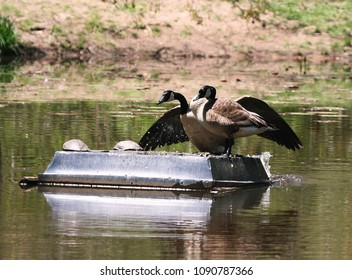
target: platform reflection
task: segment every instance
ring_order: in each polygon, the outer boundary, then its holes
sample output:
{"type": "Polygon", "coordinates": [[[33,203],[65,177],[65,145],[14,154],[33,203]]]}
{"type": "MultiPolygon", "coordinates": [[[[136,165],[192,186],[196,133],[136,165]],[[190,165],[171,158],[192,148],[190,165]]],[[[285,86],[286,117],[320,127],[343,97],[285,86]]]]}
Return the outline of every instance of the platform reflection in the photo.
{"type": "Polygon", "coordinates": [[[198,235],[208,230],[215,223],[217,227],[226,222],[223,216],[239,209],[244,209],[254,207],[259,204],[268,187],[257,187],[217,196],[204,195],[200,197],[190,196],[179,196],[175,198],[145,198],[87,195],[48,193],[43,193],[52,210],[53,223],[60,233],[67,235],[87,236],[126,236],[133,237],[140,236],[165,237],[176,234],[182,237],[185,231],[189,232],[196,231],[198,235]]]}

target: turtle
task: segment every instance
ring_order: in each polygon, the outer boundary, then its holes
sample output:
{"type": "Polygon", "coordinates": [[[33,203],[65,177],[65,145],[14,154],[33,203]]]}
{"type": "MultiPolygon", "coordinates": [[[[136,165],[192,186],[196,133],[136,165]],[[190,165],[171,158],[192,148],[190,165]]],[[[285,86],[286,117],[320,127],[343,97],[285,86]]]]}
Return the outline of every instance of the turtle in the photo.
{"type": "Polygon", "coordinates": [[[79,139],[73,139],[66,141],[63,145],[63,150],[66,151],[80,151],[85,152],[90,151],[89,147],[81,140],[79,139]]]}
{"type": "Polygon", "coordinates": [[[129,140],[123,140],[125,141],[120,141],[114,146],[114,150],[123,151],[140,151],[144,149],[137,143],[133,141],[129,140]]]}

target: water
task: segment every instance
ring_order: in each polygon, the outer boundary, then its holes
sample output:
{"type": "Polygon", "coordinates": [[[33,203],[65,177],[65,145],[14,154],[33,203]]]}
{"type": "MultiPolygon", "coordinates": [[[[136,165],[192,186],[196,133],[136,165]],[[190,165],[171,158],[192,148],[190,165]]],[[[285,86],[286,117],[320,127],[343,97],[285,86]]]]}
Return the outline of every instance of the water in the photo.
{"type": "MultiPolygon", "coordinates": [[[[283,72],[280,77],[270,75],[271,71],[254,71],[259,65],[248,65],[248,72],[235,68],[217,68],[215,73],[204,73],[202,78],[229,76],[247,77],[250,81],[247,92],[240,88],[241,93],[253,94],[252,89],[257,88],[256,95],[270,102],[285,118],[303,141],[304,149],[293,152],[258,137],[238,140],[234,153],[257,154],[268,151],[274,156],[270,159],[271,173],[282,180],[273,186],[246,190],[214,200],[207,198],[185,198],[177,200],[112,198],[89,196],[45,195],[37,191],[24,192],[17,184],[22,177],[37,174],[44,171],[56,150],[60,150],[64,142],[72,138],[79,138],[85,141],[91,149],[111,149],[117,141],[128,139],[137,141],[161,113],[174,105],[154,107],[169,72],[161,72],[159,81],[138,78],[139,69],[134,84],[123,75],[111,77],[111,68],[100,72],[102,77],[92,79],[89,70],[81,66],[52,66],[54,70],[42,65],[37,68],[32,65],[17,69],[0,87],[1,96],[0,113],[0,259],[352,259],[352,189],[351,160],[352,148],[351,81],[349,72],[333,65],[310,67],[308,74],[283,72]],[[116,86],[124,81],[127,88],[147,88],[146,92],[122,91],[116,86]],[[72,99],[71,91],[83,95],[87,92],[88,98],[72,99]],[[106,93],[108,101],[95,93],[102,90],[106,93]],[[281,85],[291,85],[288,89],[281,85]],[[72,78],[73,72],[79,73],[72,78]]],[[[191,152],[196,151],[188,142],[168,147],[162,150],[191,152]]],[[[188,86],[202,79],[200,75],[181,76],[181,82],[188,86]]],[[[281,65],[270,65],[276,70],[281,65]]]]}

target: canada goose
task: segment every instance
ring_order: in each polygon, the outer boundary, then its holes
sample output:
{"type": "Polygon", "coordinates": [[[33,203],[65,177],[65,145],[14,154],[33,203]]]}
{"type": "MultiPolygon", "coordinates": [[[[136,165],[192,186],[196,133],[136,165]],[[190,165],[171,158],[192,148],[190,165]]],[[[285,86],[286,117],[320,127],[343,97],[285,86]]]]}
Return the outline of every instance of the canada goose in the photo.
{"type": "Polygon", "coordinates": [[[227,138],[227,148],[226,152],[229,157],[231,150],[235,138],[257,135],[273,141],[290,149],[295,150],[303,147],[302,143],[296,134],[279,114],[267,104],[263,101],[253,97],[242,97],[236,100],[228,98],[216,98],[216,89],[211,86],[203,86],[199,91],[198,95],[191,101],[190,107],[194,115],[204,127],[213,133],[227,138]],[[205,103],[199,103],[198,100],[205,97],[208,101],[205,103]]]}
{"type": "MultiPolygon", "coordinates": [[[[159,104],[176,100],[180,101],[180,105],[168,111],[151,126],[141,139],[139,143],[145,150],[154,150],[157,146],[161,147],[165,145],[175,144],[181,142],[189,141],[197,147],[200,152],[208,152],[214,154],[224,154],[226,150],[227,138],[219,135],[214,134],[204,128],[194,116],[188,105],[186,98],[180,93],[169,90],[163,91],[163,93],[158,103],[159,104]]],[[[199,100],[199,103],[205,103],[208,101],[204,100],[199,100]]]]}

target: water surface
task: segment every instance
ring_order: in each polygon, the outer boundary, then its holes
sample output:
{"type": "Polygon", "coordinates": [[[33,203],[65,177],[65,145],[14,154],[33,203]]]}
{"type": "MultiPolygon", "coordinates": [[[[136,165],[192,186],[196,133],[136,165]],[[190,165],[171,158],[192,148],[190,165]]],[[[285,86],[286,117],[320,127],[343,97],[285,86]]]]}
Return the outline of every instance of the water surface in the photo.
{"type": "MultiPolygon", "coordinates": [[[[117,141],[128,139],[138,141],[151,124],[167,109],[175,104],[170,104],[160,107],[154,106],[159,90],[151,96],[146,93],[140,93],[116,90],[113,98],[105,100],[100,97],[83,100],[62,97],[63,92],[79,89],[93,94],[101,84],[114,84],[127,77],[122,75],[114,77],[108,75],[110,70],[102,71],[103,81],[95,79],[87,80],[87,72],[77,66],[62,67],[71,73],[78,71],[82,79],[75,84],[65,75],[66,83],[59,76],[57,72],[44,71],[43,66],[35,73],[15,73],[1,84],[0,125],[0,259],[352,259],[352,174],[352,156],[351,74],[348,70],[324,65],[303,71],[284,73],[278,78],[263,65],[261,71],[228,70],[218,71],[218,76],[240,76],[263,81],[263,75],[269,80],[280,79],[280,86],[274,87],[275,82],[258,85],[257,96],[266,100],[280,112],[300,137],[305,149],[293,152],[256,136],[237,141],[234,152],[240,154],[259,154],[268,150],[272,155],[270,162],[272,174],[288,180],[272,186],[250,189],[216,199],[204,198],[184,198],[179,200],[110,198],[94,196],[45,195],[37,191],[24,192],[17,184],[23,176],[36,175],[44,171],[56,150],[60,150],[64,142],[73,138],[80,138],[92,149],[111,149],[117,141]],[[20,98],[25,88],[31,93],[60,95],[59,99],[52,98],[33,101],[20,98]],[[63,90],[50,83],[59,79],[63,90]],[[284,89],[283,84],[291,86],[284,89]]],[[[188,142],[160,149],[171,151],[196,152],[195,148],[188,142]]],[[[139,80],[138,75],[133,77],[139,88],[148,87],[151,92],[151,80],[139,80]]],[[[194,82],[191,76],[182,75],[185,85],[194,82]]],[[[251,84],[248,90],[241,93],[253,93],[251,84]]],[[[165,74],[161,72],[161,82],[165,74]]]]}

